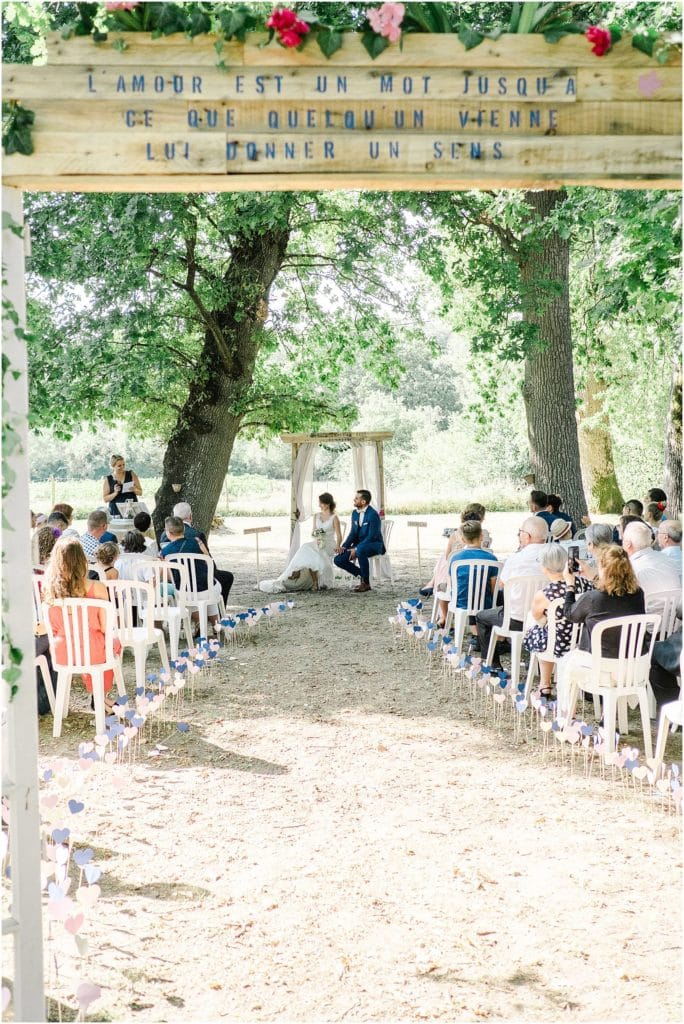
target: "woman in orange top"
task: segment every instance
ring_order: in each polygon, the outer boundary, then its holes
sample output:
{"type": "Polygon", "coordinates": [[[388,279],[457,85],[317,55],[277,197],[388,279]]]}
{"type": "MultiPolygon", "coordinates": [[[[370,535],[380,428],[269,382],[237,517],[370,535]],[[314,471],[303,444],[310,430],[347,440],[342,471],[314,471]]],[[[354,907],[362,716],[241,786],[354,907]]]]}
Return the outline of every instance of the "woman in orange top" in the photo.
{"type": "MultiPolygon", "coordinates": [[[[88,566],[83,548],[78,537],[63,537],[55,545],[45,577],[43,599],[48,608],[48,616],[55,638],[53,662],[56,667],[66,664],[66,640],[62,610],[54,607],[55,602],[65,598],[90,598],[108,600],[108,591],[102,582],[87,580],[88,566]]],[[[94,665],[105,661],[105,614],[98,609],[88,609],[88,619],[91,660],[94,665]]],[[[112,687],[114,673],[109,669],[105,674],[105,694],[112,687]]],[[[87,691],[92,694],[92,677],[88,674],[83,674],[83,681],[87,691]]],[[[121,643],[114,639],[114,652],[117,656],[121,651],[121,643]]]]}

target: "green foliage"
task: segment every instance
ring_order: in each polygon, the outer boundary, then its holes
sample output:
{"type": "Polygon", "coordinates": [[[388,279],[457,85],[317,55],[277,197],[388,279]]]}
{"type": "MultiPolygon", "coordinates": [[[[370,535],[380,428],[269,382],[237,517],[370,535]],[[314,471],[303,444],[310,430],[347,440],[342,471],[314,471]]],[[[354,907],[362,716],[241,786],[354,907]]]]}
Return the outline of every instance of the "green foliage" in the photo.
{"type": "Polygon", "coordinates": [[[31,133],[31,128],[35,120],[34,112],[26,108],[16,101],[10,101],[2,103],[2,143],[4,151],[8,155],[17,152],[27,156],[33,153],[33,143],[31,133]]]}

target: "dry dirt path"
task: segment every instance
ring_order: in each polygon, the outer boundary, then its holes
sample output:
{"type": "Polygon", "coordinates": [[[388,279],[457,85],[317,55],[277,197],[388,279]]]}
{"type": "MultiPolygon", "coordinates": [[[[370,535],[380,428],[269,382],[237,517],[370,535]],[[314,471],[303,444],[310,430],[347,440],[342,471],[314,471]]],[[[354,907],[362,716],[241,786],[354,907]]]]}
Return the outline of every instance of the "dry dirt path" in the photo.
{"type": "MultiPolygon", "coordinates": [[[[87,808],[79,838],[93,847],[104,870],[97,918],[88,923],[91,954],[81,973],[104,988],[89,1019],[160,1021],[544,1020],[672,1021],[681,1019],[679,883],[682,863],[679,823],[632,800],[617,799],[607,783],[574,775],[474,718],[414,656],[394,645],[386,618],[416,580],[415,549],[409,530],[395,556],[399,582],[357,596],[344,587],[323,594],[303,594],[276,630],[262,631],[205,679],[184,715],[191,732],[160,737],[168,749],[155,761],[141,757],[121,791],[112,791],[107,771],[94,772],[83,790],[87,808]]],[[[226,552],[237,574],[235,604],[255,603],[253,540],[237,535],[214,539],[215,554],[226,552]]],[[[60,742],[51,740],[49,722],[41,723],[41,759],[75,754],[79,740],[92,738],[92,718],[77,712],[69,716],[60,742]]],[[[263,569],[275,573],[282,563],[282,537],[276,533],[264,547],[263,569]]],[[[517,517],[506,524],[511,543],[517,517]]],[[[432,550],[442,544],[432,529],[432,550]]]]}

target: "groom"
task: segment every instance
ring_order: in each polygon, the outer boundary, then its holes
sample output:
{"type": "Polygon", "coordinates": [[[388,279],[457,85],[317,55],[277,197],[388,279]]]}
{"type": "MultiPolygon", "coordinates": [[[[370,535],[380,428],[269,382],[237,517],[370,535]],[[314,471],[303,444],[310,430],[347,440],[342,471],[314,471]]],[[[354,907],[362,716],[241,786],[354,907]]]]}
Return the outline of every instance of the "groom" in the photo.
{"type": "Polygon", "coordinates": [[[342,546],[337,552],[334,559],[335,565],[354,576],[360,576],[360,584],[352,589],[357,592],[370,592],[369,575],[369,557],[385,553],[380,517],[375,509],[370,506],[371,494],[368,490],[359,489],[353,499],[354,509],[352,514],[350,531],[342,546]]]}

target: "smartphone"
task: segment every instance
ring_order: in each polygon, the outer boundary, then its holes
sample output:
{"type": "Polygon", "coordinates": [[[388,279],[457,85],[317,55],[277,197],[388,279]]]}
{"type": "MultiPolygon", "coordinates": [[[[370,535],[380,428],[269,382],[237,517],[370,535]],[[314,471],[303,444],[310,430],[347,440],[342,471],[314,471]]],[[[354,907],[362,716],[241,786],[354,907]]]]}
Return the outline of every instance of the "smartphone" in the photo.
{"type": "Polygon", "coordinates": [[[579,545],[570,545],[568,548],[568,571],[572,573],[577,573],[579,570],[579,545]]]}

